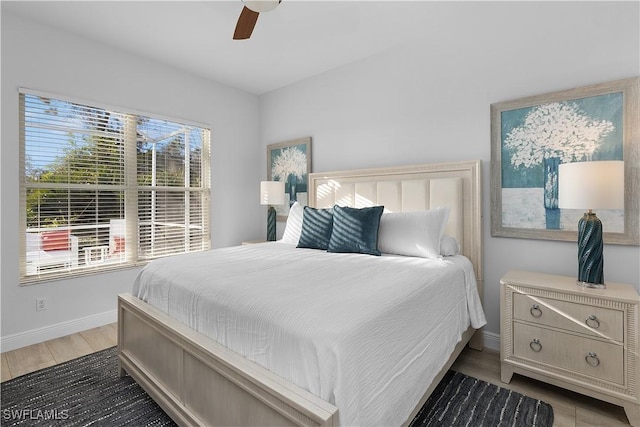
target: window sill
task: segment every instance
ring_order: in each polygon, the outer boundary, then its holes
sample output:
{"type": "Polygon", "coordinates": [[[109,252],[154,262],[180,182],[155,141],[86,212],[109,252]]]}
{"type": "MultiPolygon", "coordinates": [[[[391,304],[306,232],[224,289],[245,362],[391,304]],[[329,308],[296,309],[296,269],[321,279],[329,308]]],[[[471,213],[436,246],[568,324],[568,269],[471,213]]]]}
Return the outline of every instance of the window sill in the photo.
{"type": "Polygon", "coordinates": [[[68,280],[72,280],[88,276],[110,273],[124,270],[135,269],[139,269],[153,260],[147,260],[145,261],[140,261],[135,263],[103,265],[94,265],[90,268],[84,268],[69,272],[68,271],[51,273],[43,273],[24,276],[20,277],[20,286],[25,286],[49,282],[68,280]]]}

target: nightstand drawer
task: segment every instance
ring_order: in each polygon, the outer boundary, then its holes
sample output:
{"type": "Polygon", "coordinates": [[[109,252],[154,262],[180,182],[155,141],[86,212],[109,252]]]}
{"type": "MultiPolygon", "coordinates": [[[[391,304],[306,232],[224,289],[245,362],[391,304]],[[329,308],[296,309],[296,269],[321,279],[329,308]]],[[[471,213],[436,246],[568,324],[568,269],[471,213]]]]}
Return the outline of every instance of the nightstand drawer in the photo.
{"type": "Polygon", "coordinates": [[[550,365],[602,380],[624,385],[624,361],[623,346],[582,337],[570,334],[521,323],[513,323],[513,352],[515,356],[550,365]]]}
{"type": "Polygon", "coordinates": [[[623,312],[616,310],[564,301],[532,296],[523,294],[513,293],[513,318],[528,322],[581,333],[599,337],[603,337],[620,342],[624,341],[624,331],[623,312]]]}

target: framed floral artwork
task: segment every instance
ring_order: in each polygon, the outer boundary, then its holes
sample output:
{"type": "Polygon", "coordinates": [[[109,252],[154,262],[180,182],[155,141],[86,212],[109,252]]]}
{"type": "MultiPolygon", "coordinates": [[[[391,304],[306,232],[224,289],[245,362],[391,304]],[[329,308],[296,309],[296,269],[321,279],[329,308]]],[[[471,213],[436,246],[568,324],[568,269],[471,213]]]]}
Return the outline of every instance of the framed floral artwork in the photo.
{"type": "Polygon", "coordinates": [[[573,209],[560,209],[558,202],[558,173],[560,164],[589,161],[624,161],[624,209],[597,210],[603,224],[605,243],[640,245],[639,225],[640,205],[639,189],[640,134],[639,111],[640,78],[632,78],[499,103],[491,104],[491,228],[493,236],[576,241],[578,220],[584,212],[573,209]]]}
{"type": "Polygon", "coordinates": [[[267,145],[267,180],[272,181],[285,181],[285,190],[287,203],[282,206],[276,206],[277,218],[279,221],[286,220],[290,206],[297,201],[303,205],[307,205],[307,197],[308,175],[311,171],[311,137],[305,137],[289,141],[267,145]]]}

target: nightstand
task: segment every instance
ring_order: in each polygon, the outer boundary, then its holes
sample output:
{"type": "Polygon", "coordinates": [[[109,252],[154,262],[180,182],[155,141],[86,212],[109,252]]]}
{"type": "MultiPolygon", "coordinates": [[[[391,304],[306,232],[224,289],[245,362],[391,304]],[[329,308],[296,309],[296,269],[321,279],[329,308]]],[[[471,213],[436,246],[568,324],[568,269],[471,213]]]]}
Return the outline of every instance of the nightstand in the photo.
{"type": "Polygon", "coordinates": [[[632,286],[607,282],[607,289],[591,289],[578,286],[575,278],[522,271],[510,271],[501,280],[501,380],[506,383],[511,382],[512,374],[516,373],[571,390],[624,407],[631,425],[640,427],[640,372],[638,320],[639,295],[632,286]]]}
{"type": "Polygon", "coordinates": [[[248,245],[260,243],[264,243],[267,241],[265,240],[252,240],[250,241],[244,241],[240,243],[243,245],[248,245]]]}

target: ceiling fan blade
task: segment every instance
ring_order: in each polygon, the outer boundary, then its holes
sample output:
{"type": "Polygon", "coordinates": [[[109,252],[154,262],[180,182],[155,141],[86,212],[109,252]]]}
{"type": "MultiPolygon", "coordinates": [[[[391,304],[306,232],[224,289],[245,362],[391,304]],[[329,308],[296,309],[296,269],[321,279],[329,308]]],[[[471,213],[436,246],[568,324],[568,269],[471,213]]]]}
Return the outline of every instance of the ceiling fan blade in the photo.
{"type": "Polygon", "coordinates": [[[257,21],[259,14],[258,12],[253,11],[245,6],[244,6],[239,17],[235,30],[233,38],[235,40],[241,40],[250,38],[257,21]]]}

